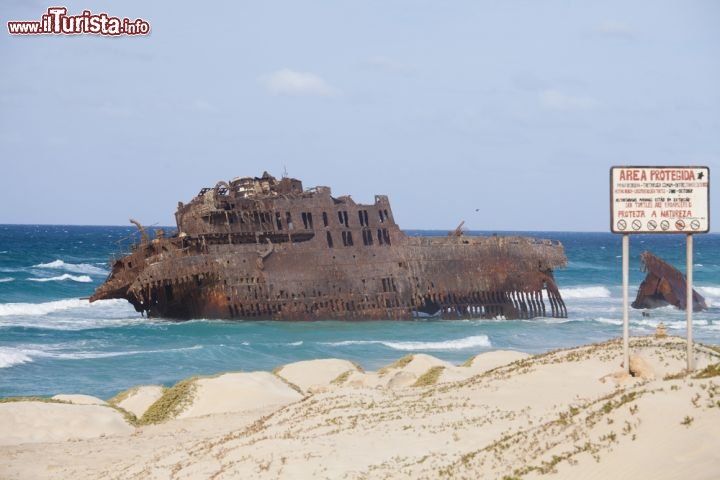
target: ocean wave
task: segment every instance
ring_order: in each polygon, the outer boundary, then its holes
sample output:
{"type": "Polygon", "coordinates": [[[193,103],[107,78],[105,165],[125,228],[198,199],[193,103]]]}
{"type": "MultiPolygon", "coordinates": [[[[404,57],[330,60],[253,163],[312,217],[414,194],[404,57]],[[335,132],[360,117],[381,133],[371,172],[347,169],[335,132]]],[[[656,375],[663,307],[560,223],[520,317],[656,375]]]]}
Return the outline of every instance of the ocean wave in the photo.
{"type": "Polygon", "coordinates": [[[0,317],[7,316],[35,316],[46,315],[51,313],[74,308],[90,307],[90,303],[86,300],[76,299],[68,299],[39,303],[10,303],[0,304],[0,317]]]}
{"type": "Polygon", "coordinates": [[[0,347],[0,368],[8,368],[17,365],[32,362],[31,357],[23,350],[11,347],[0,347]]]}
{"type": "Polygon", "coordinates": [[[79,330],[119,326],[133,324],[154,322],[136,314],[130,304],[122,299],[101,300],[91,303],[86,299],[72,298],[40,303],[8,303],[0,304],[0,327],[18,327],[37,328],[55,330],[79,330]]]}
{"type": "MultiPolygon", "coordinates": [[[[33,362],[33,358],[50,358],[58,360],[80,360],[109,358],[147,354],[166,353],[190,351],[202,349],[203,345],[195,345],[191,347],[184,347],[154,350],[105,351],[77,351],[73,352],[61,351],[53,351],[58,346],[45,346],[39,348],[47,348],[47,350],[40,350],[37,348],[26,348],[0,347],[0,368],[8,368],[17,365],[33,362]]],[[[66,349],[67,346],[62,345],[61,348],[66,349]]]]}
{"type": "Polygon", "coordinates": [[[582,287],[566,288],[560,289],[561,296],[565,299],[600,298],[611,298],[611,291],[606,286],[589,286],[587,287],[582,287]]]}
{"type": "Polygon", "coordinates": [[[83,275],[77,276],[66,273],[59,276],[52,277],[46,278],[28,278],[28,280],[37,282],[60,281],[71,280],[76,282],[85,283],[89,283],[93,281],[88,275],[83,275]]]}
{"type": "MultiPolygon", "coordinates": [[[[687,326],[686,320],[680,320],[676,321],[670,320],[658,320],[642,319],[640,320],[631,321],[631,324],[644,326],[654,329],[661,323],[668,329],[679,330],[686,330],[687,326]]],[[[693,318],[693,328],[709,326],[708,320],[693,318]]]]}
{"type": "Polygon", "coordinates": [[[569,317],[565,318],[543,317],[538,317],[529,319],[525,320],[521,320],[524,322],[533,324],[538,323],[544,323],[549,325],[569,323],[578,321],[576,320],[578,319],[569,317]]]}
{"type": "Polygon", "coordinates": [[[332,346],[366,345],[373,344],[380,344],[392,349],[404,351],[433,350],[457,350],[481,347],[491,347],[492,345],[487,335],[477,335],[459,339],[433,342],[392,341],[376,340],[351,340],[336,342],[328,342],[322,344],[332,346]]]}
{"type": "Polygon", "coordinates": [[[44,352],[38,355],[57,359],[72,360],[97,359],[148,354],[180,352],[199,350],[204,347],[201,345],[195,345],[191,347],[182,347],[165,349],[147,350],[110,351],[88,351],[66,352],[44,352]]]}
{"type": "Polygon", "coordinates": [[[694,289],[704,297],[706,301],[707,307],[713,307],[720,304],[720,287],[712,286],[695,286],[694,289]]]}
{"type": "Polygon", "coordinates": [[[5,283],[9,282],[14,281],[14,278],[12,277],[4,277],[0,278],[0,283],[5,283]]]}
{"type": "Polygon", "coordinates": [[[64,262],[63,260],[58,259],[51,262],[34,265],[33,268],[50,269],[54,269],[63,270],[68,272],[103,276],[108,274],[107,270],[98,267],[90,264],[84,263],[76,264],[64,262]]]}
{"type": "Polygon", "coordinates": [[[602,323],[614,325],[623,325],[623,320],[621,319],[611,318],[599,317],[594,319],[596,321],[600,323],[602,323]]]}
{"type": "Polygon", "coordinates": [[[611,270],[611,267],[607,265],[601,264],[582,261],[568,261],[568,268],[581,270],[611,270]]]}

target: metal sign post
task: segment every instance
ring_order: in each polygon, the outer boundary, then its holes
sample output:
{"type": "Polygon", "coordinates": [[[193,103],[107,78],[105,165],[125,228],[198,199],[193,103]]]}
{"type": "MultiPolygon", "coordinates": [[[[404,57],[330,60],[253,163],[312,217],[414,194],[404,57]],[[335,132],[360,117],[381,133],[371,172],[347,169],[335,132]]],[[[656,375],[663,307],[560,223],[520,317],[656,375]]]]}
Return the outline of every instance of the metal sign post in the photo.
{"type": "Polygon", "coordinates": [[[693,234],[709,232],[709,168],[700,166],[660,167],[632,166],[617,166],[610,169],[611,232],[622,234],[623,274],[623,342],[624,368],[629,371],[629,300],[628,295],[629,273],[629,234],[674,233],[683,233],[687,234],[686,271],[687,370],[694,370],[693,336],[692,331],[693,299],[693,234]]]}
{"type": "Polygon", "coordinates": [[[692,323],[694,303],[693,302],[693,290],[692,286],[693,280],[693,238],[692,234],[687,234],[686,251],[686,307],[687,341],[687,369],[690,373],[695,370],[694,361],[692,323]]]}
{"type": "Polygon", "coordinates": [[[625,370],[629,372],[629,299],[629,234],[623,234],[622,241],[622,269],[623,291],[623,365],[625,370]]]}

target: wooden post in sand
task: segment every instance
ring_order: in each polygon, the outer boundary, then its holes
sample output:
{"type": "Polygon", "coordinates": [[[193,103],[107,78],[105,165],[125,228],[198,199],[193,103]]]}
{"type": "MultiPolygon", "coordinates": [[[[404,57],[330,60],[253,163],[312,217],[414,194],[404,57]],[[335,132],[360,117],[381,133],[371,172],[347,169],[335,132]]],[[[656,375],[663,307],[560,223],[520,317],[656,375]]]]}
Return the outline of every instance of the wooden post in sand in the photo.
{"type": "Polygon", "coordinates": [[[629,357],[629,234],[623,234],[622,239],[622,270],[623,292],[623,364],[625,371],[630,372],[629,357]]]}
{"type": "Polygon", "coordinates": [[[687,370],[691,373],[695,368],[694,361],[693,342],[692,321],[694,304],[693,299],[693,235],[688,233],[686,245],[686,312],[687,334],[687,370]]]}

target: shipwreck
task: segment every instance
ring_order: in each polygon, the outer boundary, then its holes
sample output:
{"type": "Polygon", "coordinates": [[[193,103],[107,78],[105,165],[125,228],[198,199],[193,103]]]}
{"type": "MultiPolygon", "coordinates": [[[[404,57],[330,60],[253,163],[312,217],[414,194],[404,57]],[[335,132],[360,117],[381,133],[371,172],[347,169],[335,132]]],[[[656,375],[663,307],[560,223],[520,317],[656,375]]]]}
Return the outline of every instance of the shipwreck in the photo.
{"type": "MultiPolygon", "coordinates": [[[[636,299],[632,304],[633,309],[650,309],[672,305],[684,311],[687,307],[687,288],[686,277],[674,267],[659,257],[648,251],[641,253],[642,269],[647,271],[647,275],[639,287],[636,299]]],[[[692,293],[693,311],[701,311],[707,309],[705,298],[693,289],[692,293]]]]}
{"type": "Polygon", "coordinates": [[[179,203],[176,213],[177,232],[170,236],[158,229],[152,240],[141,223],[131,219],[141,235],[128,252],[111,260],[111,273],[89,300],[125,298],[140,312],[153,316],[177,319],[205,318],[263,320],[318,320],[411,319],[420,317],[521,319],[545,316],[566,318],[567,311],[552,272],[567,262],[561,242],[517,236],[466,236],[460,227],[446,236],[409,236],[401,230],[395,220],[387,195],[376,195],[373,204],[358,204],[349,196],[333,196],[329,187],[304,188],[300,180],[284,177],[279,180],[265,172],[261,177],[245,177],[217,183],[214,188],[204,188],[187,204],[179,203]]]}

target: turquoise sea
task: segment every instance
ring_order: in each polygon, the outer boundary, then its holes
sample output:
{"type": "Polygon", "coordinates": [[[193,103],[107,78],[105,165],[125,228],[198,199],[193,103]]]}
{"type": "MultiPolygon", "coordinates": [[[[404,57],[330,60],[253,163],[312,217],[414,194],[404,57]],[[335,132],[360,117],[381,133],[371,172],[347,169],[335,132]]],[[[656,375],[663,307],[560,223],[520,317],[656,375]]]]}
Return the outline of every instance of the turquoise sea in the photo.
{"type": "MultiPolygon", "coordinates": [[[[58,393],[83,393],[106,398],[134,385],[159,384],[170,385],[186,377],[230,371],[272,370],[282,364],[307,359],[334,357],[352,360],[372,371],[409,353],[427,353],[457,364],[480,352],[496,349],[512,349],[533,353],[622,337],[621,237],[610,233],[512,232],[562,241],[570,264],[555,274],[568,310],[568,319],[444,321],[440,320],[349,322],[234,322],[209,319],[181,322],[142,318],[126,301],[102,301],[90,305],[86,299],[109,273],[108,260],[119,248],[116,242],[133,234],[135,227],[0,225],[0,397],[26,395],[48,396],[58,393]]],[[[694,240],[694,276],[696,290],[705,296],[710,309],[694,314],[694,338],[703,343],[720,344],[720,234],[695,235],[694,240]]],[[[681,235],[636,236],[630,239],[630,296],[632,301],[645,274],[640,271],[640,252],[649,250],[685,271],[685,237],[681,235]]],[[[643,316],[641,311],[630,309],[631,335],[649,335],[662,320],[671,334],[685,336],[685,312],[669,307],[649,311],[650,316],[643,316]]],[[[411,235],[443,235],[447,232],[407,231],[411,235]]],[[[509,232],[468,232],[468,234],[501,234],[509,232]]]]}

